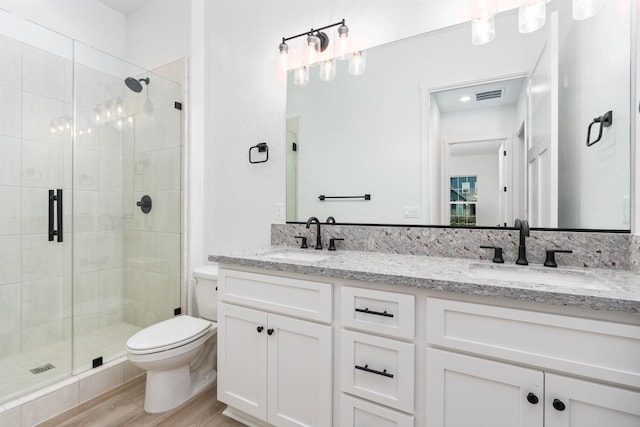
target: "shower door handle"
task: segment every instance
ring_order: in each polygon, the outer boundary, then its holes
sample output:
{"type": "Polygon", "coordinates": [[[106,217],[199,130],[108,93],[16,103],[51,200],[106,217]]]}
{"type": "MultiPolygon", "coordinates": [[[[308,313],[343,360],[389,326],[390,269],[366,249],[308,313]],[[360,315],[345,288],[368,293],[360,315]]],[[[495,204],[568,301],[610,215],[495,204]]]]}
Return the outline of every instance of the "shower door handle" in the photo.
{"type": "Polygon", "coordinates": [[[63,242],[63,189],[56,189],[54,195],[54,190],[49,190],[49,207],[48,212],[49,234],[48,240],[53,241],[55,236],[57,236],[57,242],[63,242]],[[54,203],[56,207],[57,231],[54,226],[54,203]]]}

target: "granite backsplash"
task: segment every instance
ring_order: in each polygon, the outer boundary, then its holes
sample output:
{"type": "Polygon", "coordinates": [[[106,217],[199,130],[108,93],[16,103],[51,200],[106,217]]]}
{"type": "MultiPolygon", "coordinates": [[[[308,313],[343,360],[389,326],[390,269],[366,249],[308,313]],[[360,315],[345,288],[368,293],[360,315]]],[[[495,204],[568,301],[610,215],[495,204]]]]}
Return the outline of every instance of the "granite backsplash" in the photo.
{"type": "MultiPolygon", "coordinates": [[[[344,238],[336,243],[337,250],[350,250],[445,257],[491,260],[494,252],[479,246],[502,246],[505,263],[513,263],[517,259],[519,231],[510,229],[449,228],[433,227],[386,226],[321,224],[321,233],[323,248],[327,249],[330,238],[344,238]]],[[[526,240],[528,264],[542,264],[545,259],[545,251],[551,249],[573,250],[572,254],[557,254],[556,259],[559,266],[570,266],[623,269],[636,271],[640,270],[640,238],[632,237],[629,233],[577,231],[542,231],[532,230],[526,240]]],[[[271,245],[299,246],[300,239],[295,236],[307,236],[310,249],[315,246],[316,224],[312,225],[310,229],[306,229],[304,224],[271,224],[271,245]]]]}

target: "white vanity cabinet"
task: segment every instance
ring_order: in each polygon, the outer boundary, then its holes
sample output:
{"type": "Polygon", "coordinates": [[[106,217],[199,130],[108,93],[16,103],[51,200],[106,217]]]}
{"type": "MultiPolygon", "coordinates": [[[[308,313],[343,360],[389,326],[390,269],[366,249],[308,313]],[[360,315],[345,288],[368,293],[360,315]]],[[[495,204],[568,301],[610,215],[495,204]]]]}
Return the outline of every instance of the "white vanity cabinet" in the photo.
{"type": "Polygon", "coordinates": [[[426,382],[427,426],[443,427],[487,426],[496,427],[593,427],[607,425],[622,427],[640,426],[640,337],[640,327],[596,320],[439,299],[429,299],[427,305],[427,375],[426,382]],[[583,376],[590,379],[578,379],[569,375],[583,376]]]}
{"type": "Polygon", "coordinates": [[[229,405],[229,415],[249,425],[302,426],[326,427],[332,425],[332,368],[333,342],[331,325],[282,315],[281,311],[315,319],[331,319],[331,284],[306,281],[222,269],[219,278],[218,331],[218,399],[229,405]],[[291,299],[298,300],[299,305],[290,305],[291,299]]]}
{"type": "Polygon", "coordinates": [[[415,295],[382,291],[341,285],[340,290],[340,370],[339,379],[342,393],[340,401],[340,426],[351,427],[383,426],[396,427],[414,426],[415,366],[415,295]],[[364,401],[350,396],[357,396],[364,401]]]}

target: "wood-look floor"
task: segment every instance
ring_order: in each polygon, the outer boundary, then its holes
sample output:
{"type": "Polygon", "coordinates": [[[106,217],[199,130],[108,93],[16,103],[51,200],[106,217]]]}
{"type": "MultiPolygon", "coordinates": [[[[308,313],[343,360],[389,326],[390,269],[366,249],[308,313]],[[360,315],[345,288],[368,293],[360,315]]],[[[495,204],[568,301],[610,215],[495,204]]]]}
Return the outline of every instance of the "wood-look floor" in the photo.
{"type": "Polygon", "coordinates": [[[159,414],[148,414],[143,410],[144,401],[145,377],[143,376],[82,404],[39,425],[39,427],[58,427],[83,426],[108,427],[125,426],[129,427],[148,426],[181,427],[191,426],[206,427],[238,427],[244,425],[221,414],[226,405],[216,400],[216,386],[205,391],[195,398],[174,410],[159,414]]]}

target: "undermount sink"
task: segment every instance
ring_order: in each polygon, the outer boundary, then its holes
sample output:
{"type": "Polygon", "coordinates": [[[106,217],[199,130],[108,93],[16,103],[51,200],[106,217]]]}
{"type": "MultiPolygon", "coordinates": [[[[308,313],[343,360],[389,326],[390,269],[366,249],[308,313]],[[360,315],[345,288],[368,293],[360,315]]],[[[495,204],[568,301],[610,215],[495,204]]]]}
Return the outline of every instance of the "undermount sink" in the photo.
{"type": "Polygon", "coordinates": [[[584,271],[572,270],[561,270],[544,267],[539,267],[513,266],[494,264],[483,264],[477,263],[469,265],[468,274],[471,278],[506,281],[533,284],[538,284],[563,287],[568,287],[588,289],[610,289],[604,280],[592,273],[584,271]]]}
{"type": "Polygon", "coordinates": [[[306,252],[280,251],[264,255],[269,258],[285,260],[297,261],[306,262],[316,262],[328,259],[333,256],[325,253],[306,252]]]}

